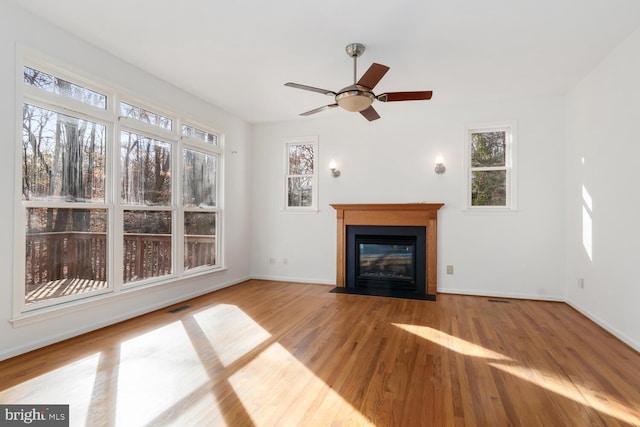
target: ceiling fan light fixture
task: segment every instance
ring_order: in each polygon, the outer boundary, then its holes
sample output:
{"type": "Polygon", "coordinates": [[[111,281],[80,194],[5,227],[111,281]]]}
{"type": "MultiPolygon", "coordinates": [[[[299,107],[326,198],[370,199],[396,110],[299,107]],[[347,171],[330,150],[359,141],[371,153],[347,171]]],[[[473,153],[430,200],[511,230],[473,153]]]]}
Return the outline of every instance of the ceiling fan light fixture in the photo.
{"type": "Polygon", "coordinates": [[[335,99],[337,104],[344,109],[351,112],[359,112],[365,110],[370,107],[376,97],[370,92],[356,87],[349,90],[342,91],[336,95],[335,99]]]}

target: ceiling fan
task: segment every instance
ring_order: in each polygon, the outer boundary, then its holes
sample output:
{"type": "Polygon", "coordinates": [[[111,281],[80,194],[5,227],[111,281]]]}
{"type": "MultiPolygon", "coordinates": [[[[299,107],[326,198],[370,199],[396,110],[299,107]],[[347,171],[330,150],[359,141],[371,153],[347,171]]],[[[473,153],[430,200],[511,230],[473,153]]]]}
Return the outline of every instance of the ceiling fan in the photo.
{"type": "Polygon", "coordinates": [[[286,86],[316,92],[335,97],[335,103],[323,106],[300,114],[302,116],[306,116],[339,106],[350,112],[358,112],[368,120],[372,121],[381,118],[371,104],[375,100],[386,102],[417,100],[429,100],[432,96],[432,91],[388,92],[377,95],[373,94],[373,89],[390,68],[379,63],[373,63],[360,79],[356,81],[357,71],[357,58],[363,54],[365,47],[359,43],[350,43],[345,48],[347,55],[353,58],[353,68],[354,84],[348,86],[337,92],[291,82],[285,83],[286,86]]]}

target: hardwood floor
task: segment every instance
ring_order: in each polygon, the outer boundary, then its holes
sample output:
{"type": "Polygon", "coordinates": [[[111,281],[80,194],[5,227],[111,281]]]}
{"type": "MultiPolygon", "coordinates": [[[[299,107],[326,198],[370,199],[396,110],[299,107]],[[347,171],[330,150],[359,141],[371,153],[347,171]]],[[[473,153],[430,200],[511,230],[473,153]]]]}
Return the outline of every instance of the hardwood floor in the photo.
{"type": "Polygon", "coordinates": [[[71,425],[113,426],[164,425],[191,426],[331,426],[348,425],[409,426],[640,426],[640,355],[565,304],[522,300],[491,302],[489,298],[440,294],[435,302],[328,293],[330,286],[263,281],[251,281],[182,303],[191,307],[172,313],[166,309],[59,343],[0,363],[0,403],[70,404],[71,425]]]}

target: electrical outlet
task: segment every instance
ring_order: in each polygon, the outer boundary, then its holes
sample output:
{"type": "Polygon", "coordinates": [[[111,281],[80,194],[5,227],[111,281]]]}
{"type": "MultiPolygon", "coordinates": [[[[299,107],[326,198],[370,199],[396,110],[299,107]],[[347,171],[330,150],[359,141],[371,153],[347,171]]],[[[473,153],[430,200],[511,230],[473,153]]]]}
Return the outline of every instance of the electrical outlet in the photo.
{"type": "Polygon", "coordinates": [[[269,262],[270,264],[274,264],[276,263],[276,259],[274,257],[270,257],[272,258],[269,258],[269,262]]]}
{"type": "Polygon", "coordinates": [[[578,281],[578,286],[580,289],[584,289],[584,278],[579,278],[578,281]]]}
{"type": "Polygon", "coordinates": [[[454,269],[453,265],[447,265],[446,268],[446,273],[450,275],[454,274],[454,269]]]}

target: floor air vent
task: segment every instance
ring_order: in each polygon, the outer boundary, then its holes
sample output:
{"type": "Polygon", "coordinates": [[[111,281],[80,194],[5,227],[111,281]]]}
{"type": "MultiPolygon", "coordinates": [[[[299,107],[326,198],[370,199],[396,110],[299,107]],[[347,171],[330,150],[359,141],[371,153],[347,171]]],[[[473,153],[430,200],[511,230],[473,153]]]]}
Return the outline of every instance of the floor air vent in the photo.
{"type": "Polygon", "coordinates": [[[498,303],[507,303],[507,304],[511,302],[507,300],[492,299],[488,299],[489,302],[498,303]]]}
{"type": "Polygon", "coordinates": [[[171,309],[166,312],[171,313],[176,313],[180,311],[186,310],[187,309],[192,307],[188,305],[184,305],[182,306],[181,306],[171,309]]]}

